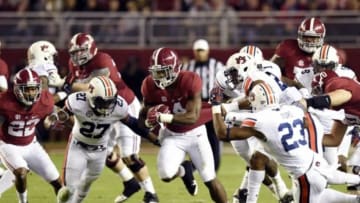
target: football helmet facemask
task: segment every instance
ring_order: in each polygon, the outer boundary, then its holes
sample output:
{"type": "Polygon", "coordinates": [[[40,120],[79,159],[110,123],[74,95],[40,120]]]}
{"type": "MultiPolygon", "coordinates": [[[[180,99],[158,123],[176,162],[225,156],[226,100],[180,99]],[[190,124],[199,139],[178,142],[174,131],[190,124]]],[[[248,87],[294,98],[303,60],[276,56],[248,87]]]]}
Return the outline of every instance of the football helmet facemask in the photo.
{"type": "Polygon", "coordinates": [[[227,78],[226,81],[227,85],[232,89],[234,89],[241,86],[244,80],[248,75],[249,72],[256,70],[256,64],[254,58],[250,55],[246,53],[235,53],[229,57],[226,63],[226,68],[224,72],[225,77],[227,78]]]}
{"type": "Polygon", "coordinates": [[[89,88],[87,92],[89,100],[89,104],[90,106],[97,115],[106,116],[110,115],[114,109],[117,103],[117,89],[114,83],[110,78],[103,76],[97,76],[99,77],[95,77],[91,80],[89,84],[89,88]]]}
{"type": "Polygon", "coordinates": [[[69,52],[71,60],[76,66],[80,66],[86,63],[92,59],[97,53],[97,48],[94,40],[92,36],[88,34],[82,33],[76,33],[72,38],[70,42],[69,48],[69,52]]]}
{"type": "Polygon", "coordinates": [[[307,18],[302,21],[298,28],[298,37],[297,39],[299,48],[305,52],[310,53],[314,53],[316,49],[320,48],[323,44],[326,31],[325,25],[323,23],[320,19],[312,17],[313,18],[307,18]]]}
{"type": "Polygon", "coordinates": [[[14,89],[13,87],[14,94],[19,102],[20,102],[26,106],[31,106],[36,102],[38,101],[41,95],[41,83],[40,78],[37,73],[32,70],[29,68],[24,68],[17,73],[14,78],[14,89]]]}
{"type": "Polygon", "coordinates": [[[181,69],[181,65],[177,54],[175,51],[168,48],[162,48],[156,49],[153,53],[150,60],[150,64],[149,71],[155,83],[159,88],[164,89],[173,83],[176,79],[181,69]]]}

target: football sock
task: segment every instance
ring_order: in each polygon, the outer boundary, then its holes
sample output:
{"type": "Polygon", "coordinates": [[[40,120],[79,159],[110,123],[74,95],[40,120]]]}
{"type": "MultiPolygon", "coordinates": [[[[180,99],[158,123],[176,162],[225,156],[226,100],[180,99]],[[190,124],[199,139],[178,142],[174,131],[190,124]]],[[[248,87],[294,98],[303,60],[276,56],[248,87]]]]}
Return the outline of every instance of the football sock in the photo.
{"type": "Polygon", "coordinates": [[[128,168],[129,167],[125,167],[119,171],[118,175],[122,178],[124,182],[128,181],[134,177],[132,173],[128,168]]]}
{"type": "Polygon", "coordinates": [[[153,194],[156,193],[153,184],[151,177],[150,176],[144,180],[143,181],[139,183],[144,190],[153,194]]]}
{"type": "Polygon", "coordinates": [[[265,171],[263,170],[254,170],[250,169],[249,172],[248,189],[248,193],[246,201],[248,203],[256,203],[258,198],[259,193],[261,184],[265,177],[265,171]]]}
{"type": "Polygon", "coordinates": [[[278,194],[280,199],[288,192],[288,189],[280,174],[279,170],[274,177],[271,177],[272,182],[273,181],[276,188],[277,194],[278,194]]]}
{"type": "Polygon", "coordinates": [[[19,201],[21,203],[27,203],[27,190],[26,190],[22,193],[17,192],[17,197],[18,195],[19,201]]]}
{"type": "Polygon", "coordinates": [[[358,199],[356,195],[348,194],[337,191],[332,189],[326,188],[322,193],[320,197],[320,201],[318,202],[335,203],[358,203],[358,199]]]}

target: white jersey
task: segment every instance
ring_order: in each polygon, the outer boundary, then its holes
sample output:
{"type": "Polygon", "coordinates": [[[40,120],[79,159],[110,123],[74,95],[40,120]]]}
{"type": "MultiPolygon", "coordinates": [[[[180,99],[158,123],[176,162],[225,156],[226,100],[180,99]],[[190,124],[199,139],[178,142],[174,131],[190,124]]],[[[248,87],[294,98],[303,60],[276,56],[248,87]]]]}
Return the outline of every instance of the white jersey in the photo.
{"type": "Polygon", "coordinates": [[[116,122],[124,118],[128,115],[128,105],[124,99],[119,95],[117,99],[117,104],[114,109],[109,116],[97,116],[91,108],[89,104],[86,92],[77,92],[68,96],[65,104],[68,110],[74,114],[74,125],[72,129],[72,136],[77,140],[90,145],[102,145],[106,146],[108,142],[112,128],[112,125],[116,122]]]}
{"type": "Polygon", "coordinates": [[[281,165],[288,170],[288,172],[297,177],[301,176],[308,170],[312,163],[315,152],[310,149],[308,145],[308,136],[309,132],[305,129],[304,118],[304,113],[302,109],[292,106],[288,106],[284,105],[280,109],[274,110],[268,109],[252,114],[242,121],[242,127],[252,127],[263,134],[266,138],[266,140],[260,140],[264,147],[265,151],[272,155],[277,161],[281,165]]]}
{"type": "Polygon", "coordinates": [[[35,64],[33,63],[29,65],[29,69],[30,68],[36,72],[40,77],[42,76],[48,78],[49,84],[49,90],[53,95],[56,91],[56,86],[52,84],[57,83],[58,83],[57,79],[58,81],[60,78],[60,76],[58,74],[58,68],[53,64],[49,63],[35,64]],[[55,80],[55,82],[53,78],[57,78],[55,80]]]}
{"type": "Polygon", "coordinates": [[[268,72],[274,75],[279,78],[283,77],[282,76],[280,67],[276,64],[271,61],[267,60],[263,60],[261,64],[262,70],[264,72],[268,72]]]}

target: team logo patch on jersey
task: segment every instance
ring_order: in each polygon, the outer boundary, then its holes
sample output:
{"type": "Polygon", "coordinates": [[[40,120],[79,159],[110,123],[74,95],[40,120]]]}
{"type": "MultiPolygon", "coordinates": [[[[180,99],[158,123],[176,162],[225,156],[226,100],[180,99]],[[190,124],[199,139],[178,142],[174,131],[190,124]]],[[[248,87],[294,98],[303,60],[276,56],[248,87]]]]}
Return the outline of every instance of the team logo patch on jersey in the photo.
{"type": "Polygon", "coordinates": [[[167,102],[167,97],[163,96],[161,98],[162,103],[163,102],[167,102]]]}
{"type": "Polygon", "coordinates": [[[15,117],[16,120],[20,120],[21,119],[21,115],[20,114],[16,114],[15,117]]]}

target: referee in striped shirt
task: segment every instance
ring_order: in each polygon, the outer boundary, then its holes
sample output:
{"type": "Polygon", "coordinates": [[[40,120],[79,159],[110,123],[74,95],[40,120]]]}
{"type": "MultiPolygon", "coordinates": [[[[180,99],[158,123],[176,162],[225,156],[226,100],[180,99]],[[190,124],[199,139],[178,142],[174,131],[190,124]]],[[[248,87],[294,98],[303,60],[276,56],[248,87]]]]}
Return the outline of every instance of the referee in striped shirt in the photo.
{"type": "MultiPolygon", "coordinates": [[[[202,80],[202,101],[207,103],[209,100],[209,94],[214,85],[216,73],[224,67],[223,63],[213,58],[209,57],[209,45],[207,41],[203,39],[197,39],[193,45],[193,49],[194,59],[190,60],[189,63],[184,65],[183,70],[191,71],[198,74],[202,80]]],[[[219,167],[220,161],[220,145],[215,133],[212,121],[206,123],[206,127],[209,141],[210,142],[214,157],[215,169],[217,171],[219,167]]]]}

